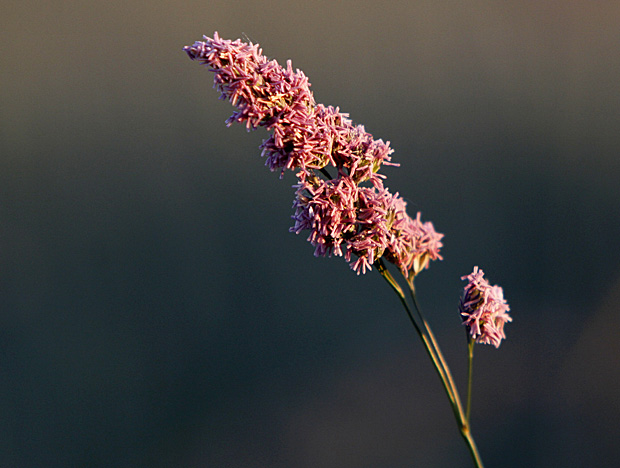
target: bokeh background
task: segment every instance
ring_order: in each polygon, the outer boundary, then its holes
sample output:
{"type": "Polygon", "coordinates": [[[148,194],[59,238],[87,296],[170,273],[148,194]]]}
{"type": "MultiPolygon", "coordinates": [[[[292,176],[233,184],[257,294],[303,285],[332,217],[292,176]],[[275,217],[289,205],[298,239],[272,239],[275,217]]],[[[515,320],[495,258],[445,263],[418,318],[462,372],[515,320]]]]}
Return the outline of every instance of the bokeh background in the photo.
{"type": "Polygon", "coordinates": [[[289,58],[310,77],[317,102],[338,106],[378,138],[390,140],[401,168],[386,168],[387,185],[407,198],[411,212],[421,211],[445,235],[444,262],[436,262],[418,280],[419,296],[462,390],[465,382],[465,339],[456,308],[465,275],[477,264],[505,291],[514,320],[500,349],[476,347],[473,430],[487,467],[616,467],[620,462],[620,124],[620,3],[609,1],[299,1],[20,1],[3,2],[0,14],[0,467],[48,467],[471,467],[438,379],[396,298],[376,273],[357,277],[341,258],[316,259],[304,236],[289,233],[294,178],[289,174],[282,180],[265,168],[257,147],[266,134],[223,125],[233,109],[212,90],[212,74],[187,58],[181,47],[217,30],[224,38],[248,37],[283,64],[289,58]]]}

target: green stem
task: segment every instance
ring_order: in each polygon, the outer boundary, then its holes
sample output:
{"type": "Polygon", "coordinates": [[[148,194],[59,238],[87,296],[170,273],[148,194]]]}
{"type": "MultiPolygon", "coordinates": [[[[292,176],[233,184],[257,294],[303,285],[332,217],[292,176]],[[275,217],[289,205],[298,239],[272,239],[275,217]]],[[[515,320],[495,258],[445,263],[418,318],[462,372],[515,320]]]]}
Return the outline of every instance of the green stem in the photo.
{"type": "Polygon", "coordinates": [[[405,309],[410,320],[423,343],[426,351],[430,358],[442,382],[448,397],[454,410],[457,396],[455,396],[449,384],[449,377],[445,373],[445,369],[441,362],[439,357],[436,352],[436,347],[432,345],[430,338],[422,329],[415,319],[404,294],[400,286],[387,269],[381,259],[374,263],[380,273],[396,293],[399,297],[405,309]]]}
{"type": "MultiPolygon", "coordinates": [[[[375,263],[375,267],[396,293],[404,307],[410,320],[421,339],[427,352],[439,376],[450,402],[461,435],[465,441],[476,468],[483,468],[483,464],[469,427],[469,414],[464,412],[458,392],[451,373],[430,327],[422,313],[417,300],[413,279],[407,281],[417,316],[416,320],[400,286],[387,269],[380,258],[375,263]]],[[[468,391],[468,398],[472,392],[468,391]]],[[[470,406],[468,401],[468,411],[470,406]]]]}
{"type": "Polygon", "coordinates": [[[468,379],[467,388],[466,416],[466,418],[468,423],[470,423],[471,404],[472,392],[472,385],[473,377],[472,379],[473,371],[473,356],[475,341],[470,337],[468,337],[468,374],[467,381],[468,379]]]}
{"type": "Polygon", "coordinates": [[[428,335],[441,365],[449,386],[453,395],[453,403],[456,407],[457,412],[455,414],[458,422],[461,418],[463,411],[457,388],[451,373],[439,346],[434,334],[431,329],[430,326],[424,317],[418,302],[413,280],[407,282],[409,286],[411,296],[420,321],[423,325],[424,329],[428,335]]]}
{"type": "MultiPolygon", "coordinates": [[[[449,385],[454,396],[453,409],[458,428],[468,447],[474,463],[477,468],[483,468],[482,461],[471,432],[468,413],[464,413],[458,391],[449,368],[445,360],[430,326],[422,314],[417,298],[413,278],[407,281],[416,311],[423,325],[426,332],[429,336],[439,358],[440,363],[443,367],[449,385]]],[[[472,393],[468,390],[468,398],[472,393]]]]}

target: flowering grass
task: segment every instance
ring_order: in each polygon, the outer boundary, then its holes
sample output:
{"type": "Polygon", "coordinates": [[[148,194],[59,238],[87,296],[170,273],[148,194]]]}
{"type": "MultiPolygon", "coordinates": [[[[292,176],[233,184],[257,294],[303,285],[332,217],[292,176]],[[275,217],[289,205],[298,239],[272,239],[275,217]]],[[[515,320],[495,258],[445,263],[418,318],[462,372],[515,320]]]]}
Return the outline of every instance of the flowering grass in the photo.
{"type": "Polygon", "coordinates": [[[482,461],[470,430],[473,349],[474,343],[491,344],[497,348],[505,337],[504,324],[512,320],[500,286],[490,286],[477,266],[468,277],[459,308],[468,339],[468,378],[467,405],[464,409],[455,383],[435,337],[418,304],[414,282],[416,276],[429,267],[431,261],[442,260],[443,234],[436,232],[432,222],[422,222],[420,211],[413,218],[407,213],[405,200],[396,193],[391,193],[385,185],[385,176],[379,172],[384,165],[398,166],[391,159],[390,143],[373,137],[362,125],[355,125],[347,114],[334,107],[316,103],[307,78],[302,71],[293,68],[290,59],[285,67],[265,56],[257,44],[221,39],[216,31],[212,37],[183,48],[190,58],[207,66],[214,75],[214,86],[222,99],[227,100],[236,108],[226,124],[243,123],[248,130],[264,127],[271,134],[260,146],[267,167],[282,174],[287,170],[295,171],[296,178],[291,233],[308,232],[307,240],[314,246],[314,256],[341,256],[358,275],[376,269],[397,294],[439,377],[450,403],[460,432],[466,443],[475,466],[482,467],[482,461]],[[393,263],[409,289],[409,300],[385,263],[393,263]]]}

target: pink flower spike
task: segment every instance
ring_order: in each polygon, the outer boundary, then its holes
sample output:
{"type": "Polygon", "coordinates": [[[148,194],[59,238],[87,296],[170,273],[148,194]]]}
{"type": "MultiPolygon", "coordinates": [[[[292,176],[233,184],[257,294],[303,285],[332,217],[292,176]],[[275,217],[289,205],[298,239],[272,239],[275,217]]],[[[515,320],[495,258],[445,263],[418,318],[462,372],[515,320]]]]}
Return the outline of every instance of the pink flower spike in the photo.
{"type": "Polygon", "coordinates": [[[222,39],[216,31],[211,39],[206,36],[183,49],[191,59],[206,66],[214,75],[214,86],[222,99],[229,101],[236,108],[225,124],[244,123],[248,130],[264,127],[270,134],[262,143],[260,148],[267,167],[283,176],[285,170],[296,171],[297,180],[292,232],[309,231],[307,240],[315,247],[314,256],[342,256],[356,273],[363,274],[372,269],[372,265],[382,257],[395,264],[406,277],[414,276],[428,267],[431,260],[441,260],[442,234],[436,232],[431,222],[422,223],[419,212],[415,219],[406,214],[406,203],[397,195],[392,195],[384,186],[385,175],[378,173],[383,165],[399,166],[391,161],[392,150],[388,141],[376,139],[361,125],[355,125],[347,113],[341,112],[339,108],[316,103],[307,77],[301,70],[294,69],[290,60],[283,66],[265,56],[257,44],[222,39]]]}
{"type": "Polygon", "coordinates": [[[503,296],[503,289],[496,285],[492,287],[485,278],[482,270],[475,266],[472,273],[460,279],[469,281],[465,286],[459,307],[460,314],[470,336],[474,339],[476,343],[491,344],[498,348],[505,337],[504,326],[507,322],[511,322],[512,318],[508,315],[509,307],[503,296]]]}

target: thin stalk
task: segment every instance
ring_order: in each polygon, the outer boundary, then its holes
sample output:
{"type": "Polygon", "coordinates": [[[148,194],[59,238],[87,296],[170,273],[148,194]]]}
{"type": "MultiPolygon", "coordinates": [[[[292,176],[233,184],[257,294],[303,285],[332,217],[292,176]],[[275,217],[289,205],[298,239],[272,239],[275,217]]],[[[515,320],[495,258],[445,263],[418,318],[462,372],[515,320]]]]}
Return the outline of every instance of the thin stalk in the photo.
{"type": "Polygon", "coordinates": [[[464,439],[466,443],[475,466],[478,468],[484,468],[481,458],[474,440],[468,425],[461,428],[461,434],[464,439]]]}
{"type": "MultiPolygon", "coordinates": [[[[407,281],[418,319],[422,325],[421,328],[414,319],[407,303],[402,296],[402,288],[395,289],[406,309],[411,321],[415,323],[415,327],[422,339],[426,349],[440,377],[445,390],[450,400],[456,422],[462,437],[465,441],[473,461],[477,468],[483,468],[483,464],[472,434],[471,433],[469,421],[469,413],[464,412],[457,388],[449,368],[445,360],[430,326],[423,315],[417,299],[413,279],[407,281]]],[[[468,383],[468,399],[471,393],[470,389],[471,379],[468,383]]],[[[387,274],[389,274],[383,264],[381,265],[387,274]]],[[[469,412],[470,405],[468,400],[467,410],[469,412]]],[[[382,275],[386,277],[383,271],[379,270],[382,275]]],[[[392,277],[391,281],[395,283],[395,281],[392,277]]]]}
{"type": "Polygon", "coordinates": [[[462,413],[460,402],[458,398],[458,394],[454,394],[455,387],[449,383],[452,379],[447,370],[446,366],[442,365],[441,358],[437,355],[438,348],[433,343],[429,336],[420,326],[415,319],[404,294],[400,286],[396,281],[380,259],[375,264],[380,273],[396,293],[399,297],[405,309],[410,320],[423,343],[426,351],[430,358],[438,374],[449,399],[457,420],[459,420],[462,413]]]}
{"type": "Polygon", "coordinates": [[[468,420],[463,418],[463,409],[457,388],[448,365],[442,353],[434,334],[422,313],[418,302],[414,284],[413,281],[407,281],[415,309],[425,331],[428,335],[441,365],[449,386],[454,397],[453,400],[457,408],[456,409],[457,422],[460,426],[468,420]]]}
{"type": "Polygon", "coordinates": [[[472,397],[473,365],[473,356],[474,350],[475,340],[468,336],[468,354],[467,389],[466,415],[467,422],[470,424],[471,402],[472,397]]]}

